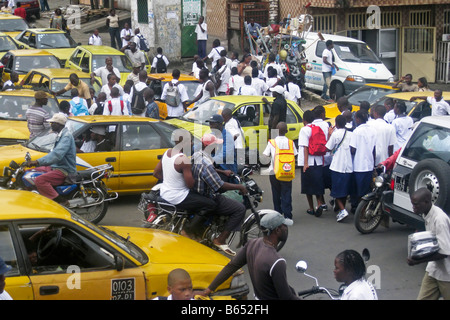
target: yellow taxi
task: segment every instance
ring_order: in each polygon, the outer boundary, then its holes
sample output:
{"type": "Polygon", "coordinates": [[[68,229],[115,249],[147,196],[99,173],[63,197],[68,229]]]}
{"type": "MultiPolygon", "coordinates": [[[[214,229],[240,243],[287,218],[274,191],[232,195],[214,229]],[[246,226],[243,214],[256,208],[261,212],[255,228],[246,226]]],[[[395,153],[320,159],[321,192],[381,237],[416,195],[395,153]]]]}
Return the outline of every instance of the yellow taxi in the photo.
{"type": "Polygon", "coordinates": [[[17,72],[19,75],[19,83],[30,70],[38,68],[60,68],[60,64],[58,59],[54,55],[49,52],[45,50],[35,49],[23,49],[21,50],[11,50],[6,53],[1,60],[2,64],[4,65],[4,69],[2,79],[5,82],[10,79],[10,72],[17,72]]]}
{"type": "Polygon", "coordinates": [[[21,48],[24,46],[20,46],[8,35],[6,33],[0,32],[0,59],[10,50],[16,50],[21,48]]]}
{"type": "MultiPolygon", "coordinates": [[[[425,91],[423,92],[398,92],[387,95],[381,98],[374,102],[371,106],[384,105],[385,101],[389,98],[393,99],[395,103],[395,101],[401,101],[405,102],[407,109],[407,114],[413,118],[414,122],[418,121],[427,116],[430,116],[432,112],[431,106],[427,101],[419,99],[413,100],[415,101],[410,101],[412,97],[434,97],[434,91],[425,91]]],[[[444,100],[448,103],[450,103],[450,92],[445,90],[442,94],[444,100]]]]}
{"type": "MultiPolygon", "coordinates": [[[[353,107],[352,111],[358,111],[361,101],[368,101],[371,105],[379,99],[387,95],[392,93],[399,92],[399,89],[394,88],[389,84],[380,84],[370,83],[360,87],[347,96],[349,104],[353,107]]],[[[337,106],[337,103],[333,103],[324,106],[326,113],[326,118],[332,119],[341,114],[337,106]]]]}
{"type": "MultiPolygon", "coordinates": [[[[182,268],[190,273],[194,289],[204,290],[229,261],[225,256],[201,244],[182,236],[164,231],[143,228],[98,226],[87,221],[56,203],[40,195],[25,191],[1,190],[0,197],[3,209],[0,213],[0,234],[1,240],[0,255],[12,269],[6,274],[6,290],[14,300],[143,300],[161,296],[168,296],[167,285],[167,276],[173,269],[182,268]]],[[[215,294],[222,297],[245,298],[249,291],[241,269],[220,286],[215,294]]]]}
{"type": "MultiPolygon", "coordinates": [[[[28,89],[19,89],[21,90],[3,91],[0,92],[0,146],[16,144],[25,142],[29,139],[30,133],[27,126],[26,115],[27,109],[35,103],[35,91],[28,89]]],[[[55,113],[59,112],[58,103],[54,96],[48,94],[48,103],[44,108],[49,114],[51,116],[55,113]]]]}
{"type": "MultiPolygon", "coordinates": [[[[120,74],[120,85],[124,86],[128,76],[132,71],[132,64],[130,60],[123,52],[108,46],[83,45],[75,48],[69,58],[66,62],[65,67],[70,69],[79,70],[90,74],[98,68],[105,66],[105,60],[107,57],[111,57],[113,61],[113,66],[119,70],[120,74]]],[[[99,77],[98,79],[101,84],[101,80],[99,77]]]]}
{"type": "MultiPolygon", "coordinates": [[[[176,128],[170,124],[144,117],[130,116],[99,116],[84,116],[70,117],[66,126],[74,136],[77,148],[77,169],[80,170],[108,163],[114,167],[114,173],[106,183],[109,188],[121,195],[126,194],[139,194],[149,190],[158,182],[153,176],[153,170],[166,150],[174,146],[171,139],[172,133],[176,128]],[[100,127],[105,131],[106,142],[108,146],[107,151],[95,151],[96,143],[90,140],[91,133],[90,129],[100,127]]],[[[11,160],[22,163],[28,151],[34,161],[48,153],[52,149],[57,135],[49,132],[41,136],[34,137],[24,143],[0,147],[0,174],[3,175],[1,168],[8,165],[11,160]]],[[[4,177],[0,176],[0,186],[4,177]]]]}
{"type": "Polygon", "coordinates": [[[56,56],[59,60],[62,68],[64,67],[66,61],[72,53],[74,48],[78,45],[72,37],[67,32],[54,28],[30,28],[25,30],[15,37],[16,41],[20,44],[24,46],[25,49],[40,49],[45,50],[56,56]]]}
{"type": "MultiPolygon", "coordinates": [[[[163,101],[158,101],[161,97],[164,86],[169,82],[173,80],[172,73],[153,73],[148,76],[150,82],[149,87],[153,90],[155,94],[155,98],[156,102],[159,107],[159,114],[161,119],[166,119],[167,115],[167,106],[163,101]]],[[[200,83],[198,79],[193,76],[181,74],[179,80],[179,82],[185,86],[189,100],[193,100],[196,96],[195,95],[197,90],[200,83]]],[[[192,108],[193,104],[188,107],[188,110],[192,108]]]]}
{"type": "MultiPolygon", "coordinates": [[[[208,120],[215,114],[221,114],[224,109],[231,109],[234,117],[239,121],[244,133],[247,147],[251,150],[258,149],[262,152],[266,148],[269,137],[268,121],[271,110],[271,106],[263,102],[263,96],[252,96],[228,95],[224,96],[214,97],[196,106],[179,118],[175,119],[165,120],[165,122],[190,131],[194,136],[199,137],[210,131],[208,120]]],[[[287,100],[288,107],[287,110],[286,122],[288,127],[288,132],[285,136],[297,142],[300,130],[303,126],[303,110],[293,101],[287,100]]],[[[269,103],[273,102],[274,97],[266,97],[269,103]]]]}
{"type": "MultiPolygon", "coordinates": [[[[57,92],[64,88],[70,82],[69,78],[72,73],[75,73],[81,81],[85,82],[89,87],[94,89],[95,93],[99,92],[101,88],[101,84],[97,80],[92,86],[90,74],[75,70],[57,68],[59,69],[49,69],[43,68],[41,69],[34,69],[27,74],[21,82],[22,88],[27,88],[35,90],[41,90],[47,92],[52,91],[57,92]]],[[[65,100],[71,100],[71,92],[69,90],[60,96],[57,96],[58,102],[65,100]]]]}
{"type": "Polygon", "coordinates": [[[18,16],[16,16],[12,14],[0,14],[0,32],[2,32],[9,35],[10,37],[14,38],[20,33],[24,30],[28,28],[28,25],[24,19],[18,16]]]}

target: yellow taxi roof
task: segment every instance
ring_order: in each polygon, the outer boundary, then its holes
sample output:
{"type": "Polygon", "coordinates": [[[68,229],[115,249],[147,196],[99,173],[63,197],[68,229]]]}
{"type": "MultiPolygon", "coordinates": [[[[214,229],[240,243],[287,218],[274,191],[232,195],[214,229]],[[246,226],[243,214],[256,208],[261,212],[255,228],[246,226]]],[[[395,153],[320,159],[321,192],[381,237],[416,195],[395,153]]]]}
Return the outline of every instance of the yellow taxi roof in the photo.
{"type": "MultiPolygon", "coordinates": [[[[29,89],[19,89],[15,90],[7,91],[2,91],[1,90],[0,95],[19,96],[23,96],[34,97],[37,91],[29,89]]],[[[46,93],[49,98],[53,97],[52,95],[46,92],[46,93]]]]}
{"type": "Polygon", "coordinates": [[[14,15],[9,13],[0,13],[0,19],[6,19],[4,20],[9,19],[22,19],[22,20],[24,19],[19,16],[14,15]]]}
{"type": "Polygon", "coordinates": [[[63,218],[70,219],[71,215],[69,212],[60,205],[53,201],[41,195],[28,191],[6,190],[0,190],[0,203],[2,203],[2,210],[0,210],[0,221],[5,220],[31,219],[48,218],[63,218]]]}
{"type": "Polygon", "coordinates": [[[9,52],[16,56],[52,56],[54,55],[45,50],[35,49],[21,49],[17,50],[10,50],[9,52]]]}
{"type": "Polygon", "coordinates": [[[90,78],[90,74],[88,73],[77,70],[72,69],[56,68],[38,68],[30,71],[31,72],[42,74],[49,77],[50,78],[69,78],[70,75],[74,73],[80,78],[90,78]]]}
{"type": "Polygon", "coordinates": [[[95,55],[125,55],[124,53],[120,51],[109,46],[105,46],[87,45],[82,45],[75,48],[73,49],[81,48],[95,55]]]}
{"type": "Polygon", "coordinates": [[[59,29],[53,28],[28,28],[24,31],[29,31],[37,34],[48,33],[65,33],[65,31],[59,29]]]}

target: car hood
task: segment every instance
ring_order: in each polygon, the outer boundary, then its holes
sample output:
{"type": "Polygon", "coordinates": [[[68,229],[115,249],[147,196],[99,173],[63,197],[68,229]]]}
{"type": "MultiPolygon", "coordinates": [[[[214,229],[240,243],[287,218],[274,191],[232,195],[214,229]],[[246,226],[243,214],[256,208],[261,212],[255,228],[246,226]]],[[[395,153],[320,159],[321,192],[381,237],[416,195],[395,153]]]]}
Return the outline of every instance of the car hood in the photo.
{"type": "Polygon", "coordinates": [[[1,120],[0,123],[0,139],[10,139],[23,140],[27,140],[29,139],[30,133],[27,126],[26,120],[1,120]]]}
{"type": "Polygon", "coordinates": [[[370,63],[350,62],[346,61],[340,63],[345,64],[342,68],[343,72],[345,70],[357,76],[363,77],[364,79],[381,80],[387,81],[393,77],[392,73],[389,71],[383,63],[370,63]]]}
{"type": "Polygon", "coordinates": [[[66,60],[70,57],[74,50],[74,48],[56,48],[50,49],[45,49],[45,50],[56,56],[58,59],[66,61],[64,60],[66,60]]]}
{"type": "Polygon", "coordinates": [[[180,119],[176,118],[178,119],[174,119],[166,120],[164,121],[175,126],[186,130],[193,134],[196,138],[201,138],[205,133],[210,132],[210,127],[208,126],[193,122],[180,119]]]}
{"type": "Polygon", "coordinates": [[[230,260],[221,254],[197,242],[180,235],[160,230],[128,227],[108,226],[108,228],[125,238],[130,236],[130,240],[144,251],[152,264],[202,264],[217,265],[219,272],[230,260]]]}
{"type": "Polygon", "coordinates": [[[0,169],[3,169],[4,166],[8,166],[12,160],[19,164],[25,161],[25,156],[27,152],[29,152],[32,160],[36,160],[45,155],[44,153],[24,147],[23,145],[18,144],[14,145],[0,147],[0,169]]]}

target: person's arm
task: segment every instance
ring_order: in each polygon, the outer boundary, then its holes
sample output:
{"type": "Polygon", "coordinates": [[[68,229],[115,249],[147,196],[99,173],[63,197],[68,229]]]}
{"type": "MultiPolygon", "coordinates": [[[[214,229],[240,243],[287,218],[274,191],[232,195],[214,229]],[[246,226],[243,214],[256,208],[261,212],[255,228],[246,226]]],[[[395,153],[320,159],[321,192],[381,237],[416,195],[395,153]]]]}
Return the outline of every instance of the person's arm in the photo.
{"type": "Polygon", "coordinates": [[[272,272],[271,276],[273,284],[274,284],[277,295],[280,300],[302,300],[296,294],[293,288],[290,287],[287,280],[286,267],[286,262],[283,258],[283,260],[278,260],[272,268],[272,272]]]}
{"type": "Polygon", "coordinates": [[[309,153],[308,148],[309,147],[303,146],[304,157],[304,161],[303,172],[307,172],[306,171],[309,167],[308,161],[309,157],[309,153]]]}
{"type": "Polygon", "coordinates": [[[426,96],[414,96],[410,98],[410,101],[419,100],[417,99],[423,100],[427,100],[428,97],[426,96]]]}
{"type": "Polygon", "coordinates": [[[39,166],[48,166],[52,164],[59,163],[57,162],[61,161],[70,149],[71,144],[69,140],[72,137],[65,135],[63,135],[60,139],[60,140],[55,147],[50,153],[43,157],[37,160],[39,166]]]}
{"type": "Polygon", "coordinates": [[[426,257],[422,259],[416,259],[408,258],[407,261],[408,265],[413,266],[418,264],[425,263],[433,261],[438,261],[447,258],[447,255],[442,254],[438,252],[435,253],[428,257],[426,257]]]}
{"type": "Polygon", "coordinates": [[[163,172],[161,159],[156,166],[153,172],[153,176],[158,180],[162,181],[163,179],[163,172]]]}

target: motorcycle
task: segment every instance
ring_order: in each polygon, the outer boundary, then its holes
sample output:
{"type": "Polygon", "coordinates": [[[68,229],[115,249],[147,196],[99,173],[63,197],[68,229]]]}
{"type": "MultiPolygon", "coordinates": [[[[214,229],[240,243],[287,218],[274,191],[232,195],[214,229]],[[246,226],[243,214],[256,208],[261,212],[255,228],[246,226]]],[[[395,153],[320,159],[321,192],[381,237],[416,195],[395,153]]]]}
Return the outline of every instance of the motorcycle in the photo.
{"type": "MultiPolygon", "coordinates": [[[[143,213],[145,219],[143,227],[164,230],[180,234],[185,233],[185,228],[195,216],[202,216],[203,221],[198,239],[199,242],[212,248],[215,248],[213,241],[224,229],[223,229],[229,217],[213,214],[215,213],[190,212],[178,210],[176,206],[168,203],[159,196],[159,185],[155,185],[149,193],[143,193],[138,206],[138,210],[143,213]]],[[[255,165],[251,166],[245,166],[240,174],[234,176],[238,183],[243,183],[246,187],[248,191],[248,195],[237,195],[236,191],[233,196],[223,194],[235,199],[241,199],[246,207],[251,213],[244,221],[241,227],[240,236],[238,247],[245,245],[250,239],[261,237],[263,235],[263,231],[260,225],[260,219],[266,214],[273,210],[256,210],[257,206],[262,200],[263,191],[260,189],[255,180],[249,177],[254,171],[259,170],[259,166],[255,165]]],[[[231,245],[236,236],[237,232],[233,232],[228,239],[228,245],[231,245]]],[[[284,242],[280,242],[277,249],[278,251],[284,246],[284,242]]]]}
{"type": "MultiPolygon", "coordinates": [[[[75,176],[67,180],[65,184],[55,187],[56,192],[63,197],[68,200],[69,204],[68,208],[80,216],[93,223],[99,223],[104,217],[108,208],[108,202],[112,200],[117,199],[118,195],[116,192],[110,192],[102,179],[107,179],[112,175],[113,167],[109,164],[105,164],[99,166],[77,172],[75,176]]],[[[35,179],[44,173],[34,169],[26,170],[27,164],[32,158],[28,152],[25,157],[25,161],[19,166],[15,161],[11,161],[8,167],[4,167],[3,174],[2,189],[27,190],[38,193],[35,183],[35,179]]]]}
{"type": "Polygon", "coordinates": [[[384,165],[381,169],[377,169],[378,176],[375,178],[373,191],[363,196],[357,207],[355,214],[354,221],[355,226],[358,231],[363,234],[367,234],[372,232],[379,226],[382,221],[385,226],[389,226],[389,215],[383,210],[382,203],[384,202],[384,198],[391,189],[390,174],[386,172],[384,165]]]}

